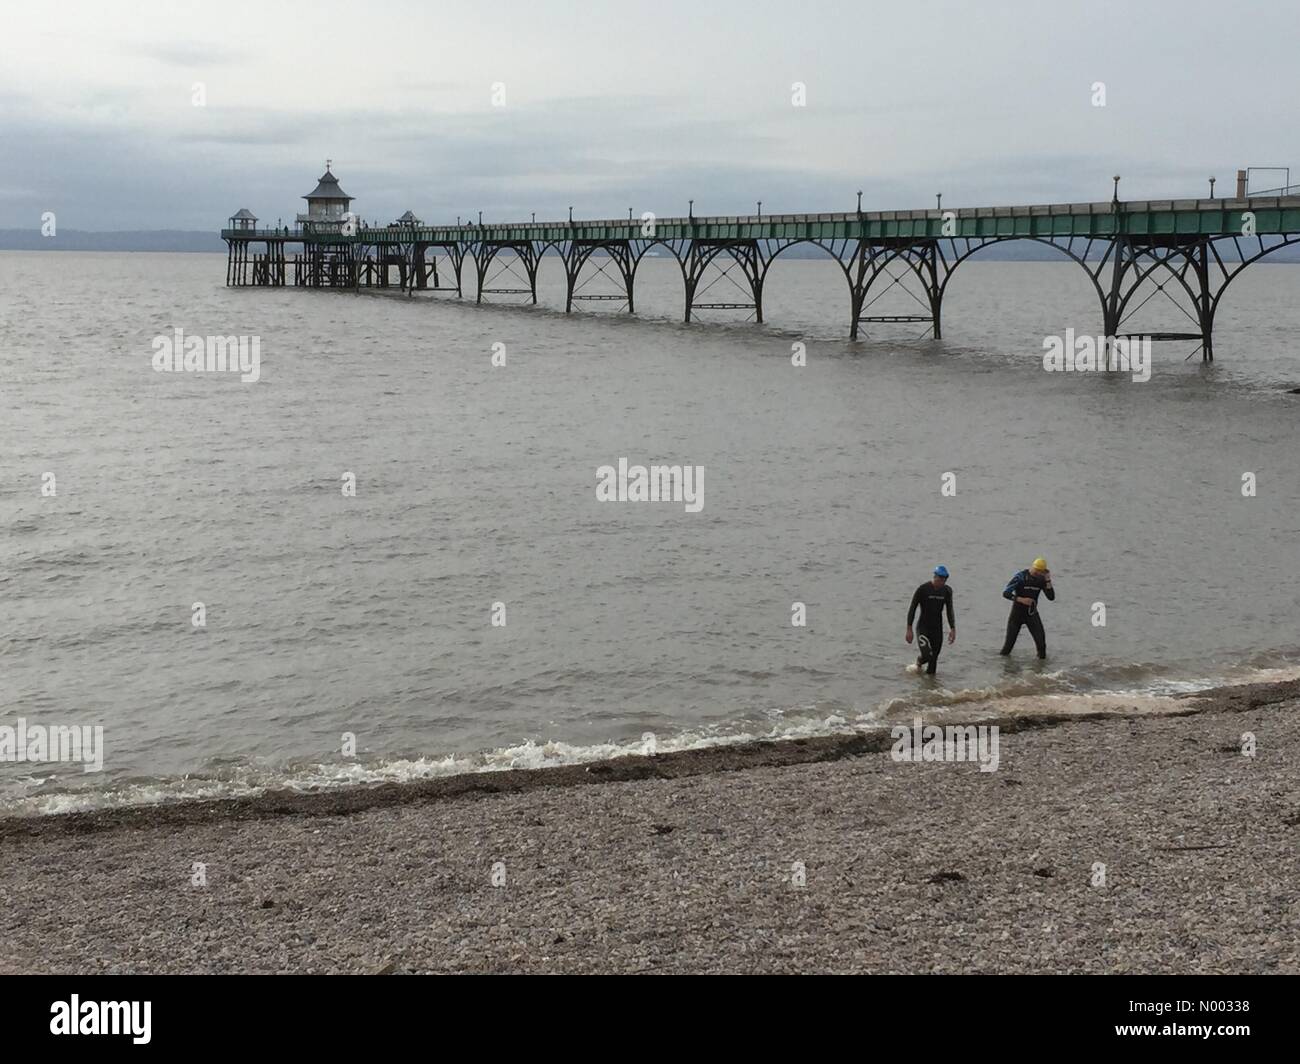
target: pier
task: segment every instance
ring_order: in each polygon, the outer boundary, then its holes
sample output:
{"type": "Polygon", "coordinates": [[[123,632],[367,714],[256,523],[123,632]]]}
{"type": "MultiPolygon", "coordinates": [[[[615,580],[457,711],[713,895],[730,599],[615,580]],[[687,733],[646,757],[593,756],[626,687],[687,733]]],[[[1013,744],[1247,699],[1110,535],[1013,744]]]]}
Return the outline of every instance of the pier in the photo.
{"type": "Polygon", "coordinates": [[[408,294],[443,292],[463,299],[465,269],[474,269],[476,303],[495,296],[537,304],[537,276],[545,261],[563,269],[566,282],[565,310],[603,302],[635,314],[635,282],[639,266],[649,253],[673,258],[682,274],[686,323],[705,311],[744,310],[762,324],[764,287],[769,269],[781,254],[799,245],[814,245],[839,263],[847,286],[849,338],[857,339],[864,324],[920,323],[933,338],[942,338],[942,299],[955,270],[983,248],[1014,239],[1048,244],[1084,269],[1096,293],[1104,336],[1143,336],[1155,341],[1197,341],[1203,361],[1213,361],[1213,323],[1224,292],[1246,267],[1282,247],[1300,242],[1300,189],[1287,187],[1268,195],[1248,195],[1242,170],[1235,198],[1121,201],[1116,190],[1110,201],[1039,205],[881,211],[855,211],[817,214],[763,214],[697,217],[692,206],[685,217],[629,216],[625,219],[552,221],[426,225],[409,211],[392,223],[376,227],[358,221],[329,164],[292,227],[259,228],[256,215],[241,208],[221,234],[228,247],[227,286],[293,286],[350,290],[395,288],[408,294]],[[1184,315],[1167,330],[1128,332],[1131,317],[1159,292],[1184,315]],[[882,313],[876,302],[896,285],[914,300],[907,313],[882,313]]]}

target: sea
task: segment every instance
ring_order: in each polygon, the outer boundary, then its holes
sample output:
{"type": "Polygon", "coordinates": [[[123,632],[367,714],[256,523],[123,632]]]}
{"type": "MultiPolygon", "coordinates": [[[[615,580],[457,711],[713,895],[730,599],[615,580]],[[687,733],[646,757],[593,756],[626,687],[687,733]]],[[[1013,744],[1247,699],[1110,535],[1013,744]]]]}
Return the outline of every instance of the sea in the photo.
{"type": "MultiPolygon", "coordinates": [[[[1100,332],[1098,301],[1086,273],[1072,262],[967,262],[952,276],[937,341],[920,322],[874,323],[850,342],[846,280],[834,261],[778,259],[767,276],[763,325],[741,309],[701,311],[684,324],[681,272],[666,255],[642,261],[633,316],[615,300],[583,302],[566,315],[561,262],[543,259],[536,307],[510,295],[455,294],[226,288],[224,256],[204,254],[0,252],[0,815],[30,815],[291,789],[306,791],[889,726],[918,714],[1145,704],[1213,685],[1300,676],[1300,264],[1255,264],[1230,286],[1218,311],[1213,363],[1185,343],[1154,343],[1150,373],[1045,371],[1048,338],[1100,332]],[[958,629],[933,678],[915,674],[904,632],[909,598],[938,563],[950,569],[958,629]],[[1011,657],[1001,657],[1008,579],[1041,554],[1049,561],[1058,597],[1041,605],[1050,655],[1040,663],[1025,632],[1011,657]],[[255,340],[257,373],[160,371],[158,355],[178,334],[255,340]],[[610,497],[598,486],[619,464],[690,468],[697,502],[610,497]],[[5,758],[35,728],[101,729],[100,765],[5,758]]],[[[1165,291],[1154,291],[1145,328],[1188,327],[1165,291]]]]}

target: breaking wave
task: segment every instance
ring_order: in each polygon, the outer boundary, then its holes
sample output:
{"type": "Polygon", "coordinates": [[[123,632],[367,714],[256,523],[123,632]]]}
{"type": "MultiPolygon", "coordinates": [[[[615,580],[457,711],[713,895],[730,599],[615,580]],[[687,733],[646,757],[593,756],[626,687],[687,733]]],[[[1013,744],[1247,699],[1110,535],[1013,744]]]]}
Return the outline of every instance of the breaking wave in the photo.
{"type": "Polygon", "coordinates": [[[823,736],[886,728],[919,715],[947,722],[969,723],[1020,716],[1067,718],[1100,715],[1128,716],[1185,711],[1187,695],[1221,686],[1281,682],[1300,678],[1300,666],[1275,655],[1202,675],[1180,675],[1168,667],[1146,663],[1099,663],[1087,669],[1025,671],[989,686],[951,690],[937,683],[865,707],[827,701],[772,711],[762,720],[605,743],[573,744],[558,740],[522,742],[471,755],[453,754],[320,763],[306,762],[274,766],[240,761],[227,762],[203,774],[170,779],[127,779],[104,786],[63,787],[53,766],[0,784],[0,816],[37,816],[174,802],[252,797],[274,791],[313,793],[339,788],[403,783],[476,772],[496,772],[588,763],[631,755],[672,752],[742,743],[823,736]]]}

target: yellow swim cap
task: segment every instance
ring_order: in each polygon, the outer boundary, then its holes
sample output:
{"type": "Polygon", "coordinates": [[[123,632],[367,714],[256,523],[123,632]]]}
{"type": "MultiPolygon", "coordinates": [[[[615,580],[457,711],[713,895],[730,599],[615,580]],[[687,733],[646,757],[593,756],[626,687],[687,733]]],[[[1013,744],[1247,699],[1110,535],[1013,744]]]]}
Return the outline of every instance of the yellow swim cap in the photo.
{"type": "Polygon", "coordinates": [[[1046,560],[1042,557],[1037,557],[1033,562],[1031,568],[1035,571],[1046,571],[1048,567],[1046,560]]]}

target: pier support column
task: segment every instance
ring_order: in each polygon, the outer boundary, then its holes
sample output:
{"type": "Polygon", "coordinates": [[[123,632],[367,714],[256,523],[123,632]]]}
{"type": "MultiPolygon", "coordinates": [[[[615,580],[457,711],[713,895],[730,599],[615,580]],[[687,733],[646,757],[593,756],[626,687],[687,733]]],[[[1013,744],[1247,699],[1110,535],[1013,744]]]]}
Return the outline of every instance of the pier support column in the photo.
{"type": "Polygon", "coordinates": [[[849,278],[851,301],[850,339],[858,339],[861,323],[928,323],[935,339],[941,339],[941,306],[949,268],[936,239],[883,238],[878,241],[860,239],[856,253],[846,269],[849,278]],[[925,312],[882,314],[864,313],[895,286],[925,312]],[[922,290],[921,296],[905,283],[905,279],[922,290]],[[875,297],[868,298],[872,287],[877,287],[875,297]],[[888,278],[888,284],[876,285],[883,278],[888,278]]]}
{"type": "Polygon", "coordinates": [[[925,244],[919,257],[920,261],[922,280],[925,286],[931,309],[932,337],[937,340],[942,338],[941,311],[943,288],[941,283],[938,248],[938,242],[932,240],[925,244]]]}
{"type": "Polygon", "coordinates": [[[476,245],[477,303],[481,304],[485,295],[527,295],[534,306],[537,302],[536,279],[540,254],[536,241],[501,241],[497,242],[482,242],[476,245]],[[492,278],[488,278],[490,268],[503,250],[511,250],[524,271],[524,276],[520,277],[511,263],[504,258],[502,268],[492,278]],[[528,287],[487,287],[489,282],[493,283],[507,271],[513,272],[516,278],[526,283],[528,287]]]}
{"type": "Polygon", "coordinates": [[[366,255],[366,245],[358,242],[352,245],[349,266],[349,283],[354,292],[359,292],[361,285],[362,276],[366,255]]]}
{"type": "Polygon", "coordinates": [[[1209,262],[1210,249],[1208,240],[1204,239],[1198,242],[1194,260],[1194,265],[1198,292],[1196,300],[1198,317],[1202,333],[1202,361],[1213,362],[1213,321],[1217,302],[1211,292],[1209,262]]]}
{"type": "Polygon", "coordinates": [[[1123,234],[1116,239],[1110,269],[1110,281],[1104,301],[1104,328],[1109,346],[1118,338],[1161,341],[1199,341],[1202,361],[1213,362],[1213,323],[1218,301],[1226,282],[1216,290],[1211,281],[1211,255],[1222,271],[1223,263],[1212,250],[1210,237],[1174,235],[1136,239],[1123,234]],[[1167,303],[1172,303],[1183,317],[1173,319],[1181,326],[1186,318],[1195,328],[1165,329],[1137,328],[1129,321],[1158,295],[1165,297],[1154,305],[1168,313],[1167,303]],[[1141,299],[1136,298],[1147,288],[1141,299]]]}
{"type": "Polygon", "coordinates": [[[570,241],[564,256],[566,279],[566,313],[571,312],[575,301],[587,301],[626,302],[629,314],[634,312],[633,294],[635,265],[629,241],[570,241]],[[621,289],[621,293],[583,291],[601,275],[621,289]],[[595,272],[580,284],[579,279],[584,266],[593,263],[601,251],[608,260],[608,265],[596,265],[595,272]]]}
{"type": "Polygon", "coordinates": [[[1106,338],[1113,338],[1117,333],[1119,326],[1123,279],[1131,259],[1131,250],[1127,237],[1121,236],[1115,239],[1110,264],[1110,280],[1103,303],[1103,331],[1106,338]]]}
{"type": "Polygon", "coordinates": [[[465,252],[469,246],[452,242],[440,243],[416,243],[409,248],[409,273],[408,294],[413,294],[417,290],[421,292],[454,292],[458,298],[462,298],[462,271],[465,252]],[[440,255],[445,257],[445,261],[440,262],[440,255]]]}
{"type": "Polygon", "coordinates": [[[867,241],[859,240],[851,263],[846,269],[849,280],[851,309],[850,340],[858,340],[859,328],[866,290],[869,279],[867,271],[868,253],[867,241]]]}
{"type": "Polygon", "coordinates": [[[412,245],[410,259],[411,281],[409,294],[413,294],[415,289],[426,290],[428,286],[428,272],[426,260],[427,245],[417,243],[412,245]]]}
{"type": "Polygon", "coordinates": [[[690,323],[694,311],[716,309],[744,309],[753,311],[757,323],[763,323],[762,291],[766,263],[756,240],[710,240],[692,239],[684,268],[685,294],[684,322],[690,323]],[[700,302],[699,298],[705,296],[720,284],[725,284],[709,302],[700,302]],[[711,265],[718,274],[701,287],[699,287],[711,265]],[[730,265],[722,266],[717,263],[720,258],[731,260],[730,265]],[[736,278],[737,273],[744,282],[736,278]]]}

